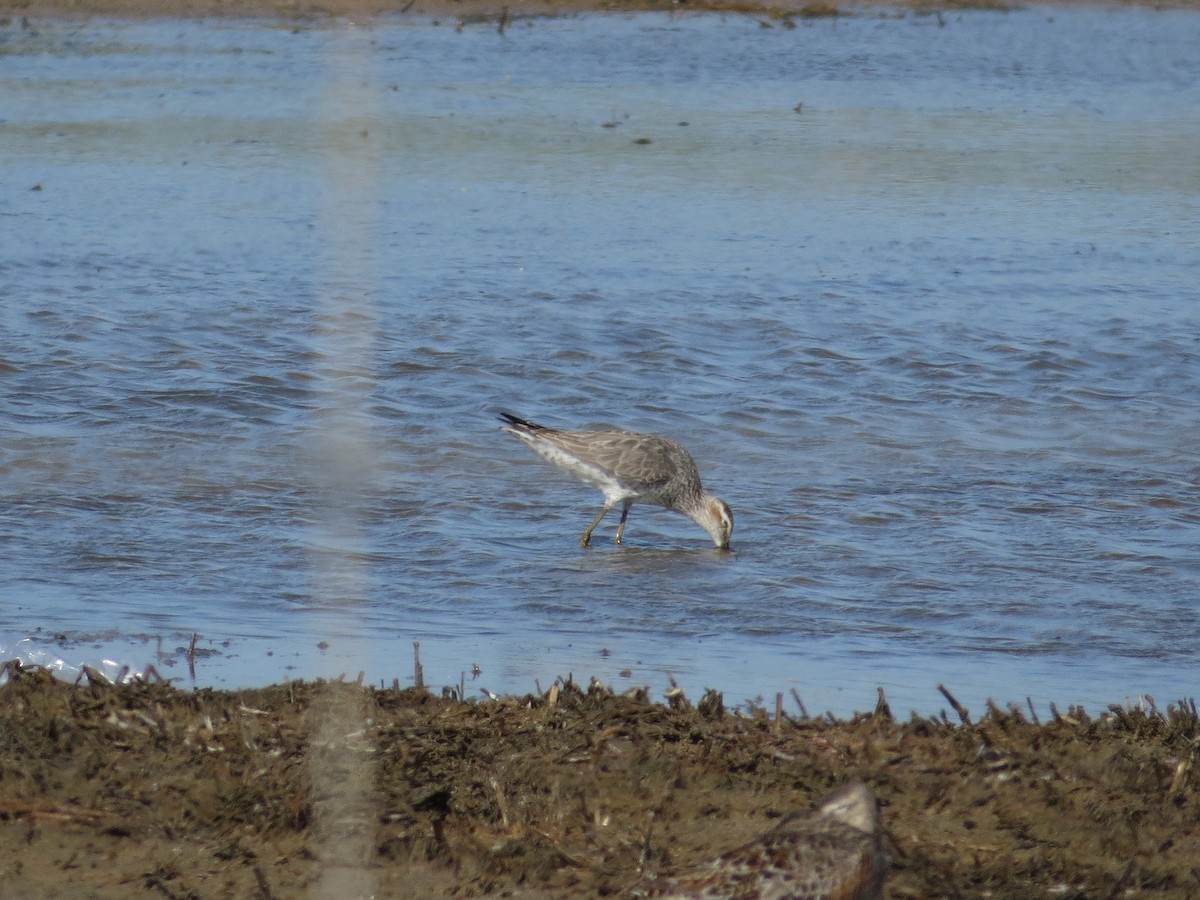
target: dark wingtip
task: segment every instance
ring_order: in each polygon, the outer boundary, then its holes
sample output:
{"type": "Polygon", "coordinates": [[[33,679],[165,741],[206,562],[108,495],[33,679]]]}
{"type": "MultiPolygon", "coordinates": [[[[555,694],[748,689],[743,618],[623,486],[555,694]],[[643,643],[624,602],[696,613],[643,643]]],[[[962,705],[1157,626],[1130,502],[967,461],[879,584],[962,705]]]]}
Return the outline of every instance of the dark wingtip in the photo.
{"type": "Polygon", "coordinates": [[[507,425],[533,431],[544,430],[543,426],[537,424],[523,419],[505,411],[500,411],[498,418],[507,425]]]}

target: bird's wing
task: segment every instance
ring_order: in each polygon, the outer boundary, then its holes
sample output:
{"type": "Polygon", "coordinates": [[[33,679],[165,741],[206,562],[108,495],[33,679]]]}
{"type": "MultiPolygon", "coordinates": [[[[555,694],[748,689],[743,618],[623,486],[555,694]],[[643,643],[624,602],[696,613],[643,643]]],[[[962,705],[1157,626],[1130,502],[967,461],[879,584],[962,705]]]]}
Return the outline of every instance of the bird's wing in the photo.
{"type": "Polygon", "coordinates": [[[557,433],[552,437],[555,442],[587,463],[604,471],[623,484],[639,493],[654,493],[679,475],[684,460],[690,464],[690,457],[674,442],[656,436],[620,431],[557,433]]]}

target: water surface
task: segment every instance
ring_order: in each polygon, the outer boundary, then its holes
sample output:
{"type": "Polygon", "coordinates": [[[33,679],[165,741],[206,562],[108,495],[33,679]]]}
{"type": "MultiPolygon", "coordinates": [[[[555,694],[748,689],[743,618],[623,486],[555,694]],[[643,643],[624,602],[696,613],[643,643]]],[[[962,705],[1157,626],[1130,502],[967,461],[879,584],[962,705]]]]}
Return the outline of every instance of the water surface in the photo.
{"type": "Polygon", "coordinates": [[[816,20],[766,31],[747,17],[598,16],[518,22],[506,31],[393,20],[299,28],[257,21],[42,24],[0,38],[0,548],[0,648],[32,658],[148,664],[182,682],[233,686],[363,671],[370,681],[411,683],[415,639],[430,683],[521,693],[571,673],[615,686],[721,688],[730,704],[795,688],[811,710],[869,709],[882,685],[897,712],[940,709],[939,681],[975,708],[985,698],[1100,707],[1148,692],[1162,702],[1194,695],[1199,532],[1200,16],[1177,12],[1051,8],[1018,12],[816,20]],[[586,552],[576,545],[601,496],[547,467],[495,427],[499,408],[565,428],[605,422],[680,438],[736,516],[733,554],[719,554],[687,519],[635,505],[622,549],[611,546],[615,515],[586,552]],[[201,653],[193,680],[183,650],[196,632],[201,653]]]}

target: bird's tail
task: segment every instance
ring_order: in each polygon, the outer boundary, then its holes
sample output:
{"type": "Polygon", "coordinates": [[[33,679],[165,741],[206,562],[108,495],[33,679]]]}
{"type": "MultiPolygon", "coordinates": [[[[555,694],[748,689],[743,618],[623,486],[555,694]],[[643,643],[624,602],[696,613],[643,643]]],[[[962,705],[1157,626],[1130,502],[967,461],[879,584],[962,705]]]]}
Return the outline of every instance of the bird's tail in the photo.
{"type": "Polygon", "coordinates": [[[500,420],[505,423],[504,429],[517,432],[535,433],[553,430],[544,426],[525,420],[506,412],[502,411],[499,415],[500,420]]]}

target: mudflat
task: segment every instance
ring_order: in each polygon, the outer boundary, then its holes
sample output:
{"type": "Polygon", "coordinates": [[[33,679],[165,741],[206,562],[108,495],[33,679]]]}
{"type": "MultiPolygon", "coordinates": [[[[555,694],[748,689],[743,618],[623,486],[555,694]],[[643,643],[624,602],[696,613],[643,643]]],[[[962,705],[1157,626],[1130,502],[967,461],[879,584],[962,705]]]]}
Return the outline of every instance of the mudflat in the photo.
{"type": "MultiPolygon", "coordinates": [[[[157,16],[195,18],[222,16],[278,17],[296,19],[339,17],[369,17],[396,14],[470,24],[492,23],[502,30],[515,19],[597,12],[714,12],[753,15],[765,26],[791,26],[797,18],[884,13],[911,10],[930,13],[978,9],[1006,10],[1030,5],[1012,0],[856,0],[847,3],[836,0],[0,0],[0,17],[138,17],[157,16]]],[[[1133,0],[1107,5],[1200,9],[1200,0],[1133,0]]],[[[1082,0],[1091,6],[1104,5],[1104,0],[1082,0]]]]}
{"type": "Polygon", "coordinates": [[[244,691],[183,690],[164,683],[63,683],[46,672],[11,666],[0,698],[0,885],[12,897],[505,897],[524,898],[624,896],[641,877],[675,871],[737,846],[841,784],[863,780],[879,799],[891,866],[885,897],[1193,897],[1200,893],[1200,720],[1194,704],[1115,706],[1092,717],[1074,708],[1041,720],[1016,705],[896,721],[882,699],[876,711],[847,720],[806,716],[792,701],[733,715],[713,692],[694,703],[680,694],[660,703],[639,689],[623,693],[560,681],[541,694],[474,702],[414,689],[378,689],[342,682],[297,682],[244,691]]]}

